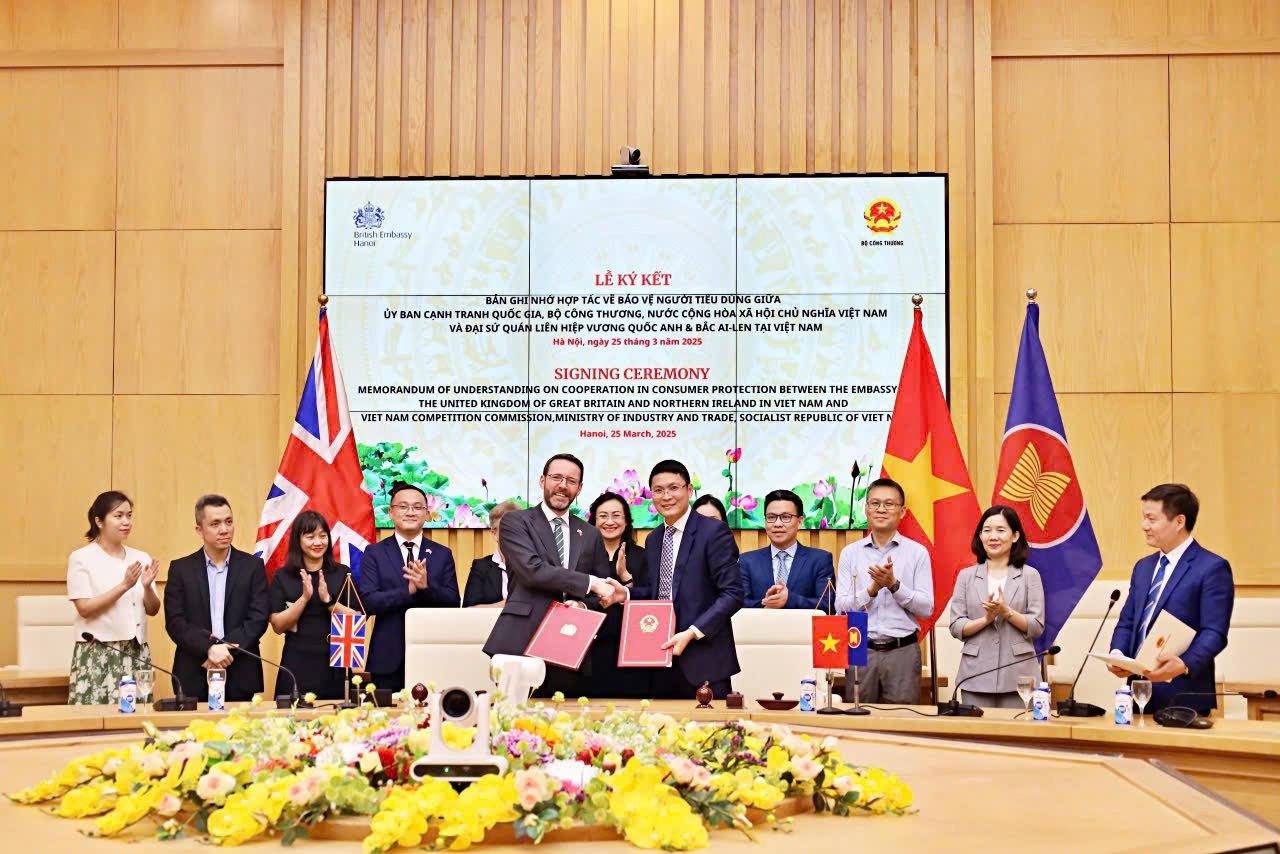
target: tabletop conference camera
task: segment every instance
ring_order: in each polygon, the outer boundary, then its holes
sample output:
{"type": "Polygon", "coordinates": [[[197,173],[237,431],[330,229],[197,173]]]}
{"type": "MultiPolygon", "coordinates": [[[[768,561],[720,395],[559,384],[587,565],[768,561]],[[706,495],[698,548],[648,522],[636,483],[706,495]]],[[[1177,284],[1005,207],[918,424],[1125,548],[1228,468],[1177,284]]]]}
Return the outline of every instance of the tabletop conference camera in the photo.
{"type": "Polygon", "coordinates": [[[503,775],[509,769],[505,757],[491,755],[490,744],[489,694],[458,687],[451,687],[429,694],[428,705],[431,717],[429,754],[416,760],[410,768],[411,777],[418,781],[429,778],[443,779],[460,786],[473,782],[488,774],[503,775]],[[450,747],[443,739],[443,725],[448,722],[464,727],[475,726],[476,734],[470,746],[461,750],[450,747]]]}

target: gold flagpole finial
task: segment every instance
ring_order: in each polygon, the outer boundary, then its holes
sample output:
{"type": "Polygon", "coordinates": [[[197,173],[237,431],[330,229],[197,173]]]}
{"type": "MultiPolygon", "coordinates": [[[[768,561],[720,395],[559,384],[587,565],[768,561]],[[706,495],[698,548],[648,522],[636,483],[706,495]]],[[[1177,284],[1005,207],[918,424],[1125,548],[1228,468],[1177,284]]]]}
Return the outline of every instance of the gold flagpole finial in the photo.
{"type": "Polygon", "coordinates": [[[318,302],[321,308],[325,308],[329,300],[328,294],[322,293],[318,297],[318,302]]]}
{"type": "Polygon", "coordinates": [[[917,293],[911,297],[911,301],[913,305],[917,310],[921,308],[924,299],[922,295],[917,293]]]}
{"type": "Polygon", "coordinates": [[[1034,288],[1030,288],[1025,291],[1027,300],[1030,303],[1036,303],[1038,295],[1038,291],[1034,288]]]}

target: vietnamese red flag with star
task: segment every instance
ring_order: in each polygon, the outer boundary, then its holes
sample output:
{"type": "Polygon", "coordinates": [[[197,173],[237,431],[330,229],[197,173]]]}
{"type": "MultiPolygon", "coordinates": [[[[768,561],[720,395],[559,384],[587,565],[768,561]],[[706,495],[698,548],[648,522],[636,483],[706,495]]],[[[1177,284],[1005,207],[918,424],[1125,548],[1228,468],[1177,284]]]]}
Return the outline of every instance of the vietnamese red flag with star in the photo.
{"type": "Polygon", "coordinates": [[[812,616],[812,662],[815,669],[843,669],[848,666],[849,650],[847,639],[847,619],[844,614],[830,616],[812,616]]]}
{"type": "Polygon", "coordinates": [[[923,327],[921,309],[917,306],[897,393],[882,466],[882,477],[889,477],[901,484],[906,496],[906,513],[899,527],[900,533],[924,545],[931,557],[934,609],[930,617],[917,619],[926,634],[949,605],[958,571],[976,562],[970,548],[972,533],[981,514],[923,327]]]}

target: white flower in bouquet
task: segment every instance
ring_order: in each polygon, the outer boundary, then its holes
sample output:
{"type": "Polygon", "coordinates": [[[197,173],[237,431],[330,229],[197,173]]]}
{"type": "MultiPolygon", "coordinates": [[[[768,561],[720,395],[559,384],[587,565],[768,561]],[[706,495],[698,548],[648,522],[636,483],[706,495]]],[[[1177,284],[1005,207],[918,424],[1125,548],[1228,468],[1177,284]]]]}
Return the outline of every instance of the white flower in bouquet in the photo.
{"type": "Polygon", "coordinates": [[[600,769],[592,765],[588,765],[575,760],[555,760],[542,766],[542,770],[549,776],[564,782],[570,783],[579,788],[583,788],[600,773],[600,769]]]}
{"type": "Polygon", "coordinates": [[[221,805],[236,785],[235,778],[215,768],[201,777],[197,784],[196,793],[203,801],[221,805]]]}
{"type": "Polygon", "coordinates": [[[823,766],[817,761],[807,757],[795,757],[791,763],[791,770],[794,778],[798,781],[805,781],[814,779],[823,769],[823,766]]]}

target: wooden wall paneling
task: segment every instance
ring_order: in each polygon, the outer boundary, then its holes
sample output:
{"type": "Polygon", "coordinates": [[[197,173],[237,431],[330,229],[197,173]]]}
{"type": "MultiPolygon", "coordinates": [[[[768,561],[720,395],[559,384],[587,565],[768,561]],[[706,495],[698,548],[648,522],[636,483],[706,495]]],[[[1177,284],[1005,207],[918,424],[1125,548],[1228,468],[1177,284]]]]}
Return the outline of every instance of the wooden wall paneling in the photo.
{"type": "Polygon", "coordinates": [[[530,41],[529,0],[506,0],[507,17],[506,62],[506,79],[504,89],[506,124],[502,135],[505,155],[503,173],[507,175],[523,175],[529,172],[530,166],[529,156],[528,107],[532,99],[529,83],[529,47],[530,41]]]}
{"type": "Polygon", "coordinates": [[[117,71],[94,69],[25,69],[0,71],[0,150],[6,153],[0,160],[0,224],[10,230],[69,229],[112,229],[115,225],[115,184],[117,101],[117,71]]]}
{"type": "Polygon", "coordinates": [[[1229,557],[1237,585],[1280,585],[1280,560],[1274,546],[1275,519],[1280,518],[1280,493],[1271,488],[1260,488],[1260,480],[1280,469],[1280,445],[1275,426],[1280,423],[1280,394],[1174,394],[1173,399],[1173,476],[1176,481],[1188,483],[1201,501],[1201,515],[1193,534],[1208,548],[1229,557]]]}
{"type": "Polygon", "coordinates": [[[377,155],[375,159],[375,176],[401,176],[402,107],[403,103],[402,89],[404,52],[403,43],[404,11],[401,0],[382,0],[379,9],[380,18],[378,44],[377,155]]]}
{"type": "Polygon", "coordinates": [[[838,138],[841,92],[838,76],[839,68],[838,44],[840,31],[838,21],[839,4],[835,3],[816,3],[813,7],[813,75],[812,79],[813,97],[813,171],[820,173],[838,172],[837,152],[839,148],[838,138]]]}
{"type": "Polygon", "coordinates": [[[1169,137],[1168,60],[1162,57],[1119,58],[1015,59],[995,62],[993,83],[994,190],[995,221],[999,222],[1167,222],[1169,207],[1169,159],[1164,155],[1169,137]]]}
{"type": "Polygon", "coordinates": [[[809,119],[808,112],[811,99],[807,91],[812,78],[809,62],[811,55],[811,42],[807,29],[807,0],[784,0],[781,12],[782,31],[781,70],[782,77],[781,106],[781,146],[780,159],[783,174],[804,174],[807,170],[807,143],[809,119]]]}
{"type": "Polygon", "coordinates": [[[193,503],[202,494],[216,492],[229,498],[237,521],[235,546],[252,553],[264,489],[270,482],[277,465],[284,438],[277,429],[275,395],[179,395],[117,395],[114,400],[114,442],[110,455],[112,484],[132,495],[137,503],[132,543],[161,560],[166,574],[168,560],[194,551],[200,543],[193,531],[193,503]],[[234,430],[221,429],[218,425],[236,425],[234,430]]]}
{"type": "Polygon", "coordinates": [[[730,22],[735,25],[731,50],[731,59],[733,72],[731,109],[734,114],[734,135],[730,142],[731,160],[730,169],[733,174],[752,174],[761,168],[758,150],[756,146],[757,63],[756,56],[756,8],[751,3],[734,3],[730,22]]]}
{"type": "Polygon", "coordinates": [[[7,580],[65,580],[67,555],[84,543],[83,534],[87,526],[86,511],[96,495],[116,485],[111,477],[112,397],[105,395],[40,395],[7,395],[0,399],[0,445],[6,449],[0,456],[0,476],[8,486],[0,494],[0,511],[10,520],[19,520],[21,535],[7,538],[0,560],[0,576],[7,580]]]}
{"type": "Polygon", "coordinates": [[[655,174],[672,175],[680,173],[680,135],[681,131],[680,98],[680,3],[669,0],[656,0],[654,7],[653,32],[652,36],[654,61],[653,72],[653,140],[651,146],[651,157],[645,160],[655,174]]]}
{"type": "Polygon", "coordinates": [[[1280,393],[1280,293],[1275,286],[1275,271],[1280,268],[1280,223],[1198,223],[1172,225],[1172,293],[1173,387],[1175,391],[1280,393]]]}
{"type": "MultiPolygon", "coordinates": [[[[947,36],[948,92],[947,161],[941,168],[948,169],[948,218],[952,237],[949,242],[950,262],[950,330],[952,343],[948,370],[950,378],[950,401],[954,424],[961,447],[968,449],[969,468],[980,496],[989,490],[983,480],[986,466],[973,458],[973,446],[968,443],[972,430],[969,420],[972,404],[969,393],[971,377],[968,346],[972,307],[971,288],[967,286],[972,280],[970,195],[974,191],[968,170],[973,102],[972,79],[972,36],[967,15],[955,3],[948,3],[947,36]]],[[[943,306],[926,303],[924,311],[941,311],[943,306]]]]}
{"type": "Polygon", "coordinates": [[[287,402],[294,403],[299,397],[297,362],[299,327],[299,292],[305,289],[305,270],[304,225],[300,216],[305,192],[302,180],[303,162],[302,143],[303,117],[303,36],[302,3],[292,3],[285,10],[283,27],[282,112],[281,160],[282,164],[280,254],[280,262],[277,273],[277,401],[277,428],[282,436],[288,428],[290,415],[287,402]]]}
{"type": "Polygon", "coordinates": [[[529,140],[529,164],[531,175],[552,175],[554,87],[554,62],[555,10],[553,0],[531,0],[532,13],[530,22],[528,127],[530,131],[529,140]]]}
{"type": "MultiPolygon", "coordinates": [[[[1174,473],[1172,448],[1173,436],[1173,394],[1059,394],[1058,399],[1078,475],[1103,558],[1102,578],[1127,578],[1135,560],[1149,552],[1140,528],[1140,496],[1153,485],[1171,480],[1174,473]]],[[[997,422],[1003,425],[1010,395],[997,394],[996,399],[997,422]]],[[[979,494],[984,505],[989,490],[979,494]]]]}
{"type": "Polygon", "coordinates": [[[860,157],[861,123],[859,118],[861,99],[859,37],[861,0],[841,0],[839,7],[839,82],[836,95],[840,99],[838,154],[839,172],[855,172],[860,170],[860,157]]]}
{"type": "Polygon", "coordinates": [[[781,55],[781,11],[777,3],[763,3],[756,10],[756,156],[756,170],[769,174],[781,172],[781,134],[782,124],[781,101],[782,60],[781,55]]]}
{"type": "Polygon", "coordinates": [[[120,102],[118,216],[120,228],[280,228],[281,186],[282,70],[277,67],[248,68],[128,69],[120,70],[120,102]]]}
{"type": "MultiPolygon", "coordinates": [[[[967,417],[972,426],[969,459],[978,461],[980,469],[993,472],[999,453],[999,438],[1004,424],[995,422],[993,407],[985,404],[994,396],[994,327],[987,319],[995,316],[994,256],[993,240],[994,218],[991,195],[993,167],[992,152],[992,79],[990,2],[977,2],[971,8],[972,32],[972,132],[970,171],[974,191],[970,208],[971,224],[969,230],[973,240],[973,288],[972,319],[964,336],[969,345],[969,360],[972,379],[969,384],[970,397],[967,403],[967,417]]],[[[985,474],[978,481],[984,488],[989,483],[985,474]]]]}
{"type": "Polygon", "coordinates": [[[609,27],[611,4],[586,2],[585,6],[581,109],[584,140],[580,169],[584,175],[608,175],[610,165],[617,162],[616,151],[623,143],[624,135],[606,136],[607,101],[611,99],[613,92],[607,92],[606,84],[610,71],[610,38],[609,27]]]}
{"type": "Polygon", "coordinates": [[[705,132],[705,162],[707,171],[713,174],[729,174],[731,169],[733,126],[731,112],[733,70],[733,47],[735,36],[729,0],[710,0],[707,6],[705,28],[707,40],[705,132]]]}
{"type": "Polygon", "coordinates": [[[19,50],[102,50],[117,48],[117,0],[9,0],[0,7],[0,51],[19,50]]]}
{"type": "Polygon", "coordinates": [[[478,9],[475,1],[456,3],[454,7],[452,43],[452,90],[450,96],[452,108],[450,175],[461,176],[475,175],[477,163],[477,127],[478,123],[477,98],[478,9]]]}
{"type": "MultiPolygon", "coordinates": [[[[705,108],[710,97],[709,84],[706,73],[706,34],[704,28],[706,10],[705,3],[680,3],[679,103],[680,125],[678,160],[678,171],[682,174],[704,174],[707,170],[704,163],[705,147],[707,141],[705,127],[705,108]]],[[[728,26],[726,21],[719,26],[728,26]]]]}
{"type": "Polygon", "coordinates": [[[327,93],[326,103],[328,122],[327,139],[328,143],[326,177],[348,177],[353,175],[352,150],[352,129],[353,117],[352,88],[354,40],[354,19],[353,0],[328,0],[329,20],[328,32],[327,93]]]}
{"type": "Polygon", "coordinates": [[[502,155],[504,132],[504,21],[502,0],[484,0],[481,22],[481,51],[478,83],[480,87],[479,150],[477,173],[483,175],[498,175],[503,173],[502,155]]]}
{"type": "Polygon", "coordinates": [[[663,165],[654,161],[655,119],[655,99],[662,94],[655,92],[656,67],[654,38],[655,30],[655,0],[630,0],[630,61],[629,74],[632,96],[630,103],[628,124],[632,139],[628,144],[640,149],[642,153],[642,162],[650,165],[656,174],[662,173],[663,165]]]}
{"type": "Polygon", "coordinates": [[[890,151],[889,170],[897,172],[914,171],[911,159],[912,142],[912,86],[915,72],[913,62],[912,0],[890,0],[890,33],[892,58],[889,73],[890,78],[891,108],[888,112],[890,127],[890,151]]]}
{"type": "Polygon", "coordinates": [[[1229,56],[1175,57],[1171,58],[1169,112],[1171,160],[1172,213],[1173,221],[1198,222],[1280,220],[1280,159],[1276,155],[1275,139],[1280,138],[1280,114],[1264,106],[1280,103],[1280,54],[1265,56],[1229,56]]]}
{"type": "Polygon", "coordinates": [[[402,167],[400,174],[410,176],[421,176],[427,174],[428,96],[428,35],[427,0],[405,0],[402,36],[402,69],[403,77],[401,121],[402,167]]]}
{"type": "Polygon", "coordinates": [[[1270,0],[1169,0],[1169,33],[1174,37],[1206,39],[1217,45],[1225,45],[1240,41],[1250,41],[1260,38],[1280,38],[1280,5],[1270,0]]]}
{"type": "Polygon", "coordinates": [[[116,245],[115,393],[119,394],[276,394],[277,376],[262,367],[278,363],[279,283],[281,244],[279,231],[120,231],[116,245]]]}
{"type": "Polygon", "coordinates": [[[114,239],[111,232],[0,232],[0,279],[5,297],[0,318],[0,395],[25,394],[111,394],[112,350],[111,336],[114,293],[112,278],[114,239]]]}
{"type": "MultiPolygon", "coordinates": [[[[1167,224],[1122,225],[1001,225],[995,227],[995,301],[993,315],[996,391],[1010,392],[1025,310],[1025,290],[1036,287],[1042,309],[1040,333],[1057,392],[1171,392],[1170,333],[1169,228],[1167,224]],[[1087,347],[1088,357],[1082,359],[1082,347],[1087,347]]],[[[1174,335],[1180,349],[1191,346],[1184,338],[1174,335]]]]}
{"type": "Polygon", "coordinates": [[[429,0],[427,97],[428,101],[428,143],[427,174],[437,176],[450,175],[451,154],[452,78],[452,51],[453,9],[451,0],[429,0]]]}
{"type": "MultiPolygon", "coordinates": [[[[298,395],[313,352],[316,332],[317,298],[323,287],[324,205],[324,182],[328,163],[327,70],[329,18],[327,0],[309,0],[315,5],[309,5],[303,17],[301,34],[302,72],[300,100],[302,113],[300,121],[306,139],[300,157],[302,168],[299,214],[300,229],[303,233],[301,256],[301,277],[295,304],[293,383],[294,393],[288,400],[282,394],[279,403],[279,429],[282,436],[290,429],[296,410],[298,395]]],[[[283,305],[287,305],[287,286],[282,288],[283,305]]]]}
{"type": "MultiPolygon", "coordinates": [[[[1040,46],[1116,42],[1157,44],[1169,33],[1169,0],[1039,0],[1033,3],[1022,0],[992,0],[993,48],[997,55],[1020,46],[1040,46]]],[[[1204,0],[1191,0],[1197,5],[1204,5],[1204,0]]]]}
{"type": "Polygon", "coordinates": [[[379,79],[379,27],[378,0],[353,0],[352,11],[353,49],[351,55],[351,91],[352,129],[351,174],[368,178],[376,174],[378,155],[377,141],[378,133],[378,100],[383,81],[379,79]]]}
{"type": "Polygon", "coordinates": [[[935,66],[938,122],[935,131],[935,171],[949,173],[950,131],[952,123],[961,121],[963,117],[951,114],[953,105],[951,77],[953,70],[950,57],[953,51],[951,43],[951,0],[936,0],[935,38],[938,45],[935,66]]]}
{"type": "MultiPolygon", "coordinates": [[[[166,48],[207,49],[249,47],[282,47],[286,0],[160,0],[119,0],[119,47],[124,48],[166,48]]],[[[82,4],[91,8],[109,5],[101,3],[82,4]]]]}
{"type": "Polygon", "coordinates": [[[936,167],[936,136],[939,123],[936,112],[938,104],[936,79],[938,66],[937,57],[939,46],[936,39],[937,10],[935,6],[936,0],[916,0],[916,40],[918,47],[916,54],[917,107],[916,148],[917,152],[916,167],[920,172],[933,172],[936,167]]]}
{"type": "Polygon", "coordinates": [[[617,153],[621,146],[636,144],[633,136],[634,120],[629,123],[630,113],[634,110],[635,98],[630,75],[631,43],[630,27],[632,19],[631,6],[626,0],[616,0],[609,5],[607,18],[607,65],[601,65],[598,70],[605,79],[603,94],[604,128],[603,174],[611,164],[618,162],[617,153]]]}
{"type": "Polygon", "coordinates": [[[554,154],[553,170],[562,175],[581,175],[579,161],[582,157],[584,144],[581,92],[583,80],[583,32],[585,24],[584,12],[581,0],[561,0],[558,9],[559,16],[557,64],[558,132],[554,154]]]}
{"type": "Polygon", "coordinates": [[[891,0],[865,0],[865,52],[862,57],[865,64],[865,124],[862,134],[866,155],[863,171],[876,173],[888,171],[890,165],[887,148],[886,137],[889,130],[887,116],[893,106],[887,102],[886,90],[889,68],[886,56],[890,44],[886,34],[890,15],[888,4],[891,0]]]}

